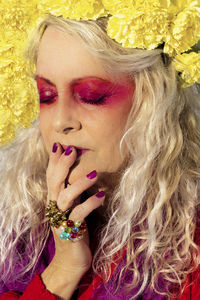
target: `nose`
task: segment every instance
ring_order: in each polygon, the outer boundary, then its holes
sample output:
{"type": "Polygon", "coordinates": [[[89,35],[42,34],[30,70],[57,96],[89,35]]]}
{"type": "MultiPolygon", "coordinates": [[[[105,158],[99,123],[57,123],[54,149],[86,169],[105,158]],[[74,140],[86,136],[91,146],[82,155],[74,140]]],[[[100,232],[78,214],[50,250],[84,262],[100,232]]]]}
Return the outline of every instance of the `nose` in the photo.
{"type": "Polygon", "coordinates": [[[76,131],[80,129],[81,129],[81,123],[79,119],[79,114],[77,113],[77,109],[72,100],[68,99],[65,98],[67,97],[60,96],[57,100],[57,104],[56,104],[54,113],[53,120],[51,120],[52,125],[54,130],[59,133],[67,133],[70,131],[76,131]]]}

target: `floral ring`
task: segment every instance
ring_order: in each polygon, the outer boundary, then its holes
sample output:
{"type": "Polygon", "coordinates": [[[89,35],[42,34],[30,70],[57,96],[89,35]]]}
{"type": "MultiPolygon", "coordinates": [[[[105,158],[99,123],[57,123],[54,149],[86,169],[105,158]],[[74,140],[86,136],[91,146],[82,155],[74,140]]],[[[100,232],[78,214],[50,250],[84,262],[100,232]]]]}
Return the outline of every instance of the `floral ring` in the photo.
{"type": "Polygon", "coordinates": [[[57,202],[53,200],[50,200],[48,205],[46,207],[45,211],[45,215],[48,219],[51,226],[57,228],[61,226],[62,222],[67,221],[72,209],[71,208],[65,211],[64,212],[59,209],[57,205],[57,202]]]}

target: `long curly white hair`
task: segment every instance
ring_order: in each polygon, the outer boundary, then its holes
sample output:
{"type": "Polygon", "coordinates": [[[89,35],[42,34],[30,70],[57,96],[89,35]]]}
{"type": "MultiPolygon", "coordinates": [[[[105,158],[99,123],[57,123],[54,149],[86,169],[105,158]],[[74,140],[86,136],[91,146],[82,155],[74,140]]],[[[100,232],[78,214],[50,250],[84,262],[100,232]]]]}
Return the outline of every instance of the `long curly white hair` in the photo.
{"type": "MultiPolygon", "coordinates": [[[[108,277],[113,256],[117,251],[121,251],[126,247],[127,252],[125,267],[121,270],[120,277],[127,269],[135,274],[131,283],[127,284],[127,289],[131,289],[141,283],[137,295],[129,299],[134,299],[143,292],[147,284],[159,293],[171,297],[170,282],[179,285],[186,279],[187,274],[194,270],[200,262],[200,248],[194,243],[194,236],[197,211],[199,203],[200,153],[200,99],[194,87],[184,89],[180,87],[178,76],[171,60],[158,49],[150,51],[137,49],[125,49],[108,37],[105,30],[106,18],[95,21],[74,21],[48,16],[38,27],[32,37],[27,53],[31,65],[36,64],[38,46],[45,29],[50,25],[55,26],[64,32],[70,33],[79,37],[85,46],[96,58],[100,60],[105,69],[112,74],[121,73],[128,74],[136,86],[133,104],[120,146],[123,156],[123,144],[128,147],[130,156],[128,165],[121,175],[120,183],[115,188],[108,202],[107,210],[108,220],[102,229],[100,235],[100,241],[93,260],[93,268],[95,272],[103,274],[108,277]],[[166,280],[165,290],[159,289],[156,284],[159,276],[166,280]],[[137,257],[143,257],[142,270],[140,272],[137,257]]],[[[13,142],[0,150],[1,162],[0,176],[1,180],[0,185],[1,198],[0,205],[0,265],[4,270],[3,279],[8,281],[14,264],[21,262],[22,266],[21,273],[15,274],[17,279],[29,270],[33,270],[44,247],[49,233],[49,226],[44,220],[44,209],[47,196],[46,173],[48,158],[40,132],[38,118],[30,129],[21,129],[13,142]],[[27,264],[23,267],[23,255],[28,252],[30,257],[27,264]],[[24,253],[17,251],[19,242],[25,244],[24,253]]]]}

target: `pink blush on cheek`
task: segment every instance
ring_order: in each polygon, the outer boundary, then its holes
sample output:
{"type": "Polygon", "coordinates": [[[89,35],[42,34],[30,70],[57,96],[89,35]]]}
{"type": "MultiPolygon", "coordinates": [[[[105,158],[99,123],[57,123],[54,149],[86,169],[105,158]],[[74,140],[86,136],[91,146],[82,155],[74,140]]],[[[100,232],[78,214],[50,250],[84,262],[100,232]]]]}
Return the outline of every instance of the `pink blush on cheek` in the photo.
{"type": "Polygon", "coordinates": [[[110,100],[111,100],[111,104],[115,104],[118,105],[116,104],[123,102],[121,101],[126,101],[131,97],[129,96],[133,94],[134,88],[130,86],[126,85],[118,85],[116,89],[116,93],[113,94],[110,100]]]}

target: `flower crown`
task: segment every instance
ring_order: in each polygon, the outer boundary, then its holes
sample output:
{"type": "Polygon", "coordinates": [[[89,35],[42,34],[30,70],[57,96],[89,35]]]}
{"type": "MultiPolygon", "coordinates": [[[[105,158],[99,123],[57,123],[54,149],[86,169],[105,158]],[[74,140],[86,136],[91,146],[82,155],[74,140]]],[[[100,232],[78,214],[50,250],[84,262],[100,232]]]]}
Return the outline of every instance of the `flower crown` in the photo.
{"type": "Polygon", "coordinates": [[[200,83],[200,52],[196,44],[200,39],[200,0],[115,0],[34,0],[30,1],[24,0],[1,0],[0,7],[0,121],[0,144],[3,145],[10,141],[15,137],[17,127],[29,127],[36,118],[39,112],[38,97],[35,86],[32,80],[28,75],[27,67],[23,60],[23,50],[30,34],[39,22],[46,14],[50,14],[76,20],[95,20],[101,17],[108,17],[107,35],[125,47],[130,48],[155,49],[163,44],[163,52],[173,58],[173,62],[182,79],[182,86],[187,87],[195,83],[200,83]]]}

